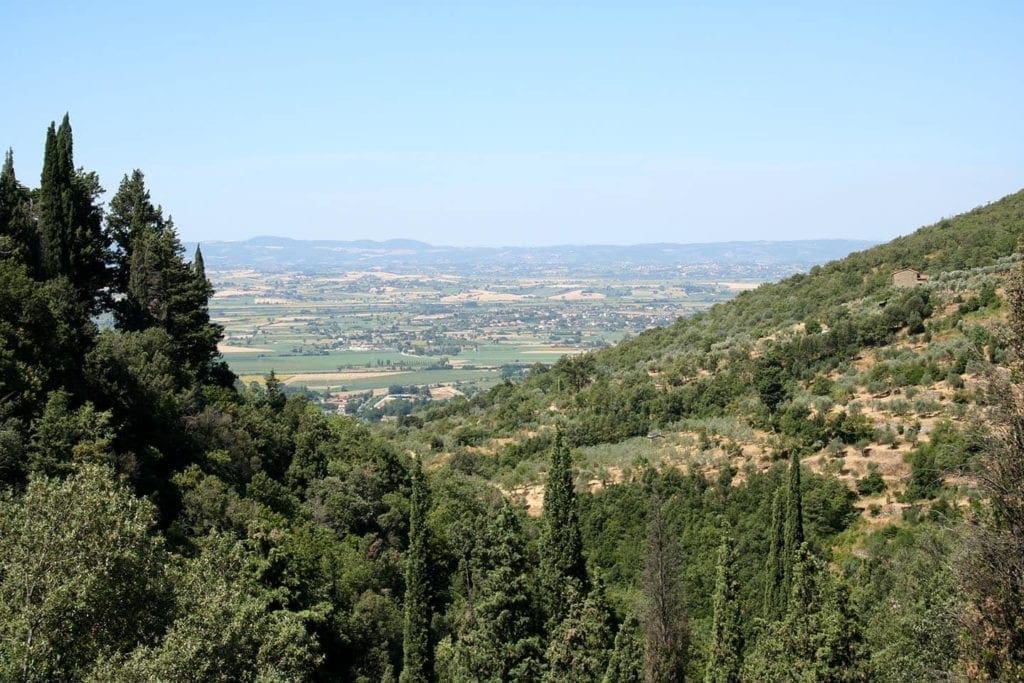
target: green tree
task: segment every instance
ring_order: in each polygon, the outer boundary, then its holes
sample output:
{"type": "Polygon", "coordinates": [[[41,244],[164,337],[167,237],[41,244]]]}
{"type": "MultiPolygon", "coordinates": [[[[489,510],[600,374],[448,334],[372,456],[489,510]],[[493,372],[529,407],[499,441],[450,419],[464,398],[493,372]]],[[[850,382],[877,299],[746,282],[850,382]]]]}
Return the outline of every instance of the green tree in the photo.
{"type": "Polygon", "coordinates": [[[104,467],[84,464],[79,472],[64,480],[33,477],[23,498],[0,503],[0,677],[4,680],[35,681],[54,680],[81,680],[97,658],[126,651],[157,634],[168,601],[162,571],[165,560],[160,538],[152,533],[155,512],[151,503],[135,497],[104,467]]]}
{"type": "Polygon", "coordinates": [[[681,551],[677,537],[670,528],[662,503],[657,501],[651,504],[642,578],[642,588],[645,606],[641,623],[645,638],[645,680],[656,683],[680,680],[684,675],[689,644],[689,628],[681,577],[683,569],[681,551]]]}
{"type": "Polygon", "coordinates": [[[431,680],[433,672],[430,632],[431,612],[430,567],[427,520],[429,505],[429,494],[421,463],[418,458],[414,463],[409,518],[409,546],[406,554],[405,563],[404,627],[403,636],[403,667],[400,677],[401,683],[417,683],[431,680]]]}
{"type": "Polygon", "coordinates": [[[797,554],[804,541],[803,510],[801,480],[801,467],[799,455],[795,450],[790,459],[785,500],[784,539],[784,589],[787,595],[792,584],[792,573],[797,554]]]}
{"type": "Polygon", "coordinates": [[[144,644],[125,655],[105,657],[89,678],[96,682],[114,680],[136,682],[159,680],[255,680],[278,681],[309,680],[324,658],[315,640],[310,634],[310,625],[319,618],[314,611],[296,612],[281,607],[282,592],[267,589],[256,581],[259,561],[238,542],[224,535],[212,535],[199,541],[200,554],[175,572],[176,602],[174,620],[158,642],[144,644]]]}
{"type": "Polygon", "coordinates": [[[287,399],[282,389],[282,383],[278,378],[273,367],[265,379],[265,387],[264,402],[275,412],[280,412],[285,406],[287,399]]]}
{"type": "Polygon", "coordinates": [[[753,651],[744,663],[743,676],[746,680],[835,681],[860,681],[868,680],[861,645],[862,639],[860,625],[850,605],[845,586],[839,583],[824,564],[810,553],[805,543],[798,551],[793,570],[793,584],[786,613],[782,620],[773,622],[762,631],[753,651]]]}
{"type": "Polygon", "coordinates": [[[38,268],[38,236],[31,213],[29,191],[18,182],[15,174],[12,151],[8,150],[5,155],[3,166],[0,170],[0,258],[12,258],[25,265],[33,272],[38,268]]]}
{"type": "Polygon", "coordinates": [[[580,530],[575,489],[572,472],[571,455],[559,432],[555,437],[545,489],[541,543],[541,583],[543,590],[545,612],[551,622],[556,623],[564,617],[572,603],[584,595],[588,586],[586,565],[582,550],[582,538],[580,530]]]}
{"type": "Polygon", "coordinates": [[[200,245],[197,244],[192,265],[195,276],[200,281],[205,281],[207,280],[206,276],[205,263],[203,255],[201,251],[200,245]]]}
{"type": "Polygon", "coordinates": [[[114,291],[124,294],[128,292],[132,258],[135,244],[146,234],[153,232],[160,232],[167,226],[160,208],[153,205],[149,192],[146,187],[143,173],[137,169],[129,175],[123,176],[117,192],[110,201],[106,217],[107,230],[114,243],[112,253],[113,261],[112,284],[114,291]]]}
{"type": "Polygon", "coordinates": [[[103,191],[95,174],[77,170],[74,166],[72,132],[68,116],[65,115],[58,129],[52,122],[47,132],[43,167],[39,192],[39,229],[42,272],[49,278],[66,276],[77,293],[79,302],[91,313],[98,312],[105,296],[104,291],[108,283],[107,263],[109,251],[109,238],[103,228],[98,198],[103,191]]]}
{"type": "Polygon", "coordinates": [[[713,616],[711,639],[706,666],[705,683],[735,683],[739,680],[742,659],[743,639],[739,598],[739,585],[735,573],[735,550],[733,541],[729,534],[725,533],[719,548],[715,590],[712,600],[713,616]]]}
{"type": "Polygon", "coordinates": [[[41,284],[32,280],[26,266],[11,259],[0,258],[0,402],[4,414],[31,420],[38,415],[50,391],[64,388],[76,394],[82,390],[81,375],[82,356],[92,343],[95,328],[76,301],[76,295],[66,278],[58,278],[41,284]]]}
{"type": "Polygon", "coordinates": [[[158,229],[151,226],[141,228],[133,237],[127,282],[127,297],[119,311],[119,326],[126,330],[139,330],[154,326],[163,327],[171,337],[176,348],[175,359],[194,376],[200,379],[210,378],[218,354],[217,345],[224,333],[219,325],[210,322],[208,304],[213,289],[205,278],[201,277],[182,258],[183,248],[171,221],[167,221],[158,229]]]}
{"type": "Polygon", "coordinates": [[[641,635],[639,622],[635,616],[629,615],[620,626],[616,634],[613,648],[610,654],[607,668],[602,683],[642,683],[644,679],[644,645],[641,635]]]}
{"type": "Polygon", "coordinates": [[[765,572],[765,590],[762,613],[765,619],[772,620],[779,618],[784,612],[788,595],[785,589],[786,564],[785,545],[784,516],[784,499],[783,492],[781,488],[775,490],[772,500],[771,511],[771,517],[768,540],[769,544],[765,572]]]}
{"type": "Polygon", "coordinates": [[[789,393],[786,383],[786,371],[781,359],[773,352],[757,362],[754,368],[753,381],[759,397],[771,415],[775,414],[779,405],[788,398],[789,393]]]}
{"type": "Polygon", "coordinates": [[[51,392],[39,419],[34,422],[31,432],[30,461],[30,471],[47,474],[51,476],[70,473],[76,463],[87,462],[114,464],[111,450],[113,438],[109,413],[96,411],[94,405],[88,402],[76,409],[71,409],[69,393],[61,390],[51,392]]]}
{"type": "Polygon", "coordinates": [[[551,634],[546,652],[547,667],[543,680],[555,683],[566,681],[575,681],[580,683],[600,681],[606,672],[613,641],[611,619],[611,610],[607,602],[603,585],[597,583],[584,600],[574,603],[566,616],[551,634]]]}
{"type": "Polygon", "coordinates": [[[470,592],[476,597],[469,603],[464,625],[454,642],[448,679],[455,680],[504,681],[538,679],[542,669],[542,651],[536,611],[532,602],[527,561],[519,518],[513,508],[506,502],[488,527],[480,548],[470,592]]]}

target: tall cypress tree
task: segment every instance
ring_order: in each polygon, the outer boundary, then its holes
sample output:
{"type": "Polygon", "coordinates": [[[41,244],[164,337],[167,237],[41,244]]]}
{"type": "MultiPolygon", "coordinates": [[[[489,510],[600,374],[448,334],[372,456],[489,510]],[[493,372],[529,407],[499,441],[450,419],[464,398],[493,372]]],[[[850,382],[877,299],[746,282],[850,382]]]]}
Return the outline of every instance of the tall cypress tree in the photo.
{"type": "Polygon", "coordinates": [[[531,597],[529,570],[520,521],[514,509],[506,502],[487,528],[476,555],[472,592],[475,594],[466,627],[461,630],[453,647],[452,670],[446,673],[450,680],[482,680],[493,681],[538,680],[542,669],[542,652],[537,615],[531,597]]]}
{"type": "Polygon", "coordinates": [[[568,447],[564,444],[561,434],[556,433],[545,490],[541,544],[541,580],[545,612],[552,626],[565,616],[574,599],[582,599],[588,588],[585,560],[582,551],[582,537],[578,517],[576,496],[572,473],[571,457],[568,447]]]}
{"type": "Polygon", "coordinates": [[[743,677],[748,680],[853,681],[867,680],[863,658],[861,629],[855,613],[851,608],[846,588],[803,544],[796,550],[792,573],[793,581],[785,614],[782,619],[771,623],[760,635],[757,643],[744,665],[743,677]]]}
{"type": "Polygon", "coordinates": [[[197,279],[203,282],[207,281],[205,269],[205,264],[202,252],[199,244],[197,244],[192,265],[194,273],[197,279]]]}
{"type": "Polygon", "coordinates": [[[190,268],[187,288],[188,294],[188,301],[182,317],[183,333],[189,360],[205,380],[225,380],[229,386],[234,381],[234,377],[223,362],[217,360],[220,356],[217,346],[223,337],[223,326],[210,321],[209,302],[214,293],[214,288],[206,275],[204,259],[198,244],[190,268]]]}
{"type": "Polygon", "coordinates": [[[399,680],[403,683],[419,683],[431,680],[433,672],[432,657],[432,647],[430,641],[430,591],[428,545],[426,519],[429,506],[429,494],[421,463],[417,458],[412,475],[412,492],[410,509],[409,544],[405,565],[404,625],[403,638],[403,667],[399,680]]]}
{"type": "Polygon", "coordinates": [[[726,531],[719,549],[716,582],[712,603],[713,607],[713,624],[705,677],[705,683],[736,683],[740,676],[743,643],[738,600],[739,596],[739,585],[735,575],[735,549],[731,536],[726,531]]]}
{"type": "Polygon", "coordinates": [[[798,551],[804,540],[801,481],[801,468],[798,454],[794,452],[791,457],[785,489],[777,489],[773,498],[771,527],[768,558],[766,568],[766,582],[764,606],[764,617],[769,620],[781,618],[785,610],[792,585],[793,569],[798,551]]]}
{"type": "Polygon", "coordinates": [[[789,470],[785,503],[784,560],[784,585],[787,596],[792,584],[793,568],[797,554],[804,540],[801,481],[801,466],[798,453],[794,451],[791,457],[789,470]]]}
{"type": "Polygon", "coordinates": [[[64,268],[67,260],[63,252],[67,244],[66,233],[69,220],[65,203],[66,196],[70,193],[70,178],[60,166],[57,144],[56,126],[52,121],[47,130],[44,151],[44,157],[39,192],[39,226],[41,249],[42,271],[48,277],[54,277],[60,274],[64,268]]]}
{"type": "Polygon", "coordinates": [[[104,291],[108,284],[107,261],[109,250],[109,238],[103,228],[98,198],[103,191],[95,174],[75,171],[73,155],[73,137],[68,115],[64,116],[59,129],[52,122],[47,132],[43,167],[39,192],[39,230],[42,273],[49,278],[66,276],[77,292],[80,302],[90,312],[96,313],[103,302],[104,291]]]}
{"type": "Polygon", "coordinates": [[[766,620],[778,619],[783,613],[788,595],[784,589],[785,573],[785,545],[783,492],[781,488],[776,490],[773,496],[771,508],[771,522],[769,536],[769,545],[765,573],[765,592],[763,606],[763,615],[766,620]]]}
{"type": "Polygon", "coordinates": [[[614,640],[614,644],[602,683],[642,683],[644,679],[644,644],[641,637],[639,620],[634,616],[630,614],[619,627],[614,640]]]}

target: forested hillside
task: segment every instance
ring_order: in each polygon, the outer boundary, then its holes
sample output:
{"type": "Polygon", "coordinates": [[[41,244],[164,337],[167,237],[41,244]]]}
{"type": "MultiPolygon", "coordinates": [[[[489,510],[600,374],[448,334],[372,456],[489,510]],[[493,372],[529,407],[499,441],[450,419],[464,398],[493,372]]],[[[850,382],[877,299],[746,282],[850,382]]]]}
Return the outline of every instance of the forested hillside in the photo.
{"type": "Polygon", "coordinates": [[[199,250],[188,261],[170,218],[152,201],[141,171],[127,173],[105,207],[99,178],[75,165],[68,118],[47,130],[39,187],[23,185],[8,152],[0,184],[0,680],[676,681],[1018,679],[1024,676],[1024,419],[1017,385],[1024,337],[1024,272],[1014,253],[1024,227],[1024,193],[748,294],[700,315],[601,351],[534,368],[526,379],[374,427],[321,412],[268,377],[265,387],[240,387],[216,353],[221,332],[206,312],[211,292],[199,250]],[[931,278],[912,289],[890,287],[890,272],[916,266],[931,278]]]}

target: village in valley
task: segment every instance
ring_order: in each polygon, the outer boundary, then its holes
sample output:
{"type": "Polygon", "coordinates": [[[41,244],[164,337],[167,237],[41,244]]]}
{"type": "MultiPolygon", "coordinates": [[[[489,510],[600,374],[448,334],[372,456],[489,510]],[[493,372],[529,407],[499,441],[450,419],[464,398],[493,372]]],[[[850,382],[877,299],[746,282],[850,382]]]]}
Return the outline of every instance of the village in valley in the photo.
{"type": "Polygon", "coordinates": [[[287,392],[302,393],[328,411],[372,420],[394,420],[427,403],[475,393],[504,380],[521,378],[534,364],[551,364],[564,355],[600,349],[651,328],[671,324],[765,282],[803,269],[859,244],[836,241],[686,245],[641,245],[613,250],[600,246],[492,249],[434,247],[417,243],[313,243],[264,237],[245,243],[215,243],[203,246],[215,292],[210,308],[213,320],[224,327],[225,337],[218,349],[244,384],[263,384],[271,371],[287,392]]]}
{"type": "Polygon", "coordinates": [[[226,329],[220,351],[244,383],[263,383],[271,370],[287,390],[303,392],[330,411],[376,419],[394,419],[426,401],[442,400],[487,388],[500,381],[520,377],[532,364],[553,362],[561,356],[604,347],[649,328],[668,324],[758,285],[756,280],[694,282],[678,277],[673,281],[653,280],[640,272],[634,279],[518,276],[506,273],[487,278],[463,274],[395,273],[379,270],[320,275],[295,272],[265,273],[252,269],[209,272],[216,291],[210,307],[213,319],[226,329]]]}

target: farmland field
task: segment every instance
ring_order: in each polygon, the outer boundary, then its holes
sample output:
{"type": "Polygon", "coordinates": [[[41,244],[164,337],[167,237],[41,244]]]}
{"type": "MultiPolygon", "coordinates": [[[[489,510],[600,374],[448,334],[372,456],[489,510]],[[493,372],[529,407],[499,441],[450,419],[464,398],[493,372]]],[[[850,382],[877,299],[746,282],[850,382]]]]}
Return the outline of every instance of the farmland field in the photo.
{"type": "Polygon", "coordinates": [[[552,363],[562,356],[601,347],[656,325],[663,325],[732,297],[742,287],[756,286],[756,281],[691,282],[684,279],[652,281],[649,277],[577,278],[496,276],[491,280],[472,275],[367,271],[324,275],[297,273],[268,273],[243,269],[209,272],[217,292],[210,306],[213,319],[225,327],[225,338],[220,351],[243,383],[260,382],[272,370],[287,389],[314,393],[326,409],[343,409],[351,396],[366,392],[386,393],[389,387],[451,387],[458,393],[470,393],[520,373],[535,363],[552,363]]]}

